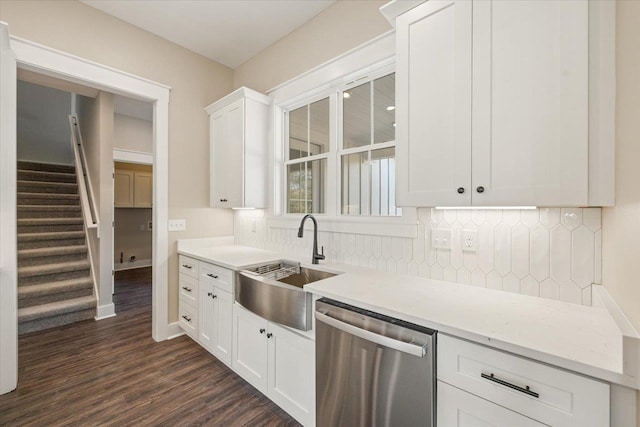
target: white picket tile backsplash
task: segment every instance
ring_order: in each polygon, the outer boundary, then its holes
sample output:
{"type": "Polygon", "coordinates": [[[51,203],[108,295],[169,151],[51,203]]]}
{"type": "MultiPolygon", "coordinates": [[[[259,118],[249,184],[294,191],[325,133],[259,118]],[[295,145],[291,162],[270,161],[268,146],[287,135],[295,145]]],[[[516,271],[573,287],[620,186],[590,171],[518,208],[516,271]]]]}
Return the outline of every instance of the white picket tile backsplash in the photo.
{"type": "MultiPolygon", "coordinates": [[[[365,266],[380,270],[455,282],[586,305],[591,305],[591,284],[601,282],[601,208],[545,208],[530,210],[442,210],[422,208],[418,210],[418,234],[416,239],[347,233],[319,232],[319,245],[324,246],[327,261],[365,266]],[[435,249],[431,247],[431,233],[432,229],[447,229],[452,231],[452,246],[450,250],[435,249]],[[477,252],[462,251],[462,230],[478,231],[477,252]]],[[[235,216],[235,236],[237,244],[257,247],[275,251],[291,256],[311,253],[312,233],[306,233],[303,239],[298,239],[296,230],[270,227],[263,210],[250,211],[236,211],[235,216]]]]}

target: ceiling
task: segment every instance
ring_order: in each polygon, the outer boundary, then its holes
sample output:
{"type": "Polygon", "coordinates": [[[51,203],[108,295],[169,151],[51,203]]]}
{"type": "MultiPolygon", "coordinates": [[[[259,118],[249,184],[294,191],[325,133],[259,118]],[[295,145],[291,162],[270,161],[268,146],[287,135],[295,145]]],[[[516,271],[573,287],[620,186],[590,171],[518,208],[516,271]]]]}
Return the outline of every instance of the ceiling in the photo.
{"type": "Polygon", "coordinates": [[[145,0],[80,0],[88,5],[218,62],[230,67],[235,68],[289,33],[331,5],[336,0],[145,0]]]}

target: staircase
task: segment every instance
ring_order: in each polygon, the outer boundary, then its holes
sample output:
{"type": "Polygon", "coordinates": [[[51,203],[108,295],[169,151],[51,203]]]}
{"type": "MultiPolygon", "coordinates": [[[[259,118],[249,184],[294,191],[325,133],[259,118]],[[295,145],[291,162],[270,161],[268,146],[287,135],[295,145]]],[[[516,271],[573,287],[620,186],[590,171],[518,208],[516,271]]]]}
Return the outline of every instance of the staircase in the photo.
{"type": "Polygon", "coordinates": [[[44,164],[18,161],[17,170],[18,309],[18,330],[20,334],[46,329],[96,317],[96,302],[86,239],[74,166],[44,164]]]}

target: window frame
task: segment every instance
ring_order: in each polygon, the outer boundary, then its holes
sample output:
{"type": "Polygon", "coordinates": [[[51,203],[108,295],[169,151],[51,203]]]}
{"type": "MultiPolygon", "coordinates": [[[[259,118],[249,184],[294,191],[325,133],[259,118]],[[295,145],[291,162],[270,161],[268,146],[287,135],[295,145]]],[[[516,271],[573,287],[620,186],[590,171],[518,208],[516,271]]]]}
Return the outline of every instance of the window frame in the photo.
{"type": "MultiPolygon", "coordinates": [[[[342,103],[337,98],[343,91],[375,79],[395,72],[395,57],[389,57],[349,73],[331,72],[333,80],[329,82],[318,80],[318,85],[300,84],[299,79],[307,79],[315,73],[324,73],[330,69],[330,63],[277,88],[269,92],[289,93],[287,97],[277,97],[273,105],[273,169],[271,186],[273,193],[271,208],[273,215],[268,218],[269,227],[292,229],[298,227],[301,219],[305,214],[287,212],[287,165],[295,162],[288,160],[289,138],[288,131],[288,112],[330,96],[330,128],[329,151],[327,155],[327,175],[325,185],[325,213],[312,214],[320,219],[319,226],[320,231],[414,238],[418,235],[417,208],[402,207],[402,216],[342,215],[341,210],[341,181],[339,165],[341,158],[339,153],[346,154],[352,149],[340,150],[342,142],[342,125],[339,117],[342,113],[342,103]],[[306,86],[306,90],[295,91],[296,86],[306,86]],[[337,145],[340,137],[340,147],[337,145]]],[[[396,146],[396,141],[369,145],[365,150],[396,146]]],[[[312,155],[300,161],[314,160],[312,155]]]]}

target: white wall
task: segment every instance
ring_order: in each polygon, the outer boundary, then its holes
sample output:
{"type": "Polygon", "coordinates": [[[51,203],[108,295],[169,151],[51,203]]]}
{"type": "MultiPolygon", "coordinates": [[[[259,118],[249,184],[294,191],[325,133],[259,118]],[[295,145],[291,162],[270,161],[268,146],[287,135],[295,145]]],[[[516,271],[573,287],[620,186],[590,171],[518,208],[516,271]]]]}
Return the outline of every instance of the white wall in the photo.
{"type": "Polygon", "coordinates": [[[73,153],[70,140],[70,130],[68,116],[71,112],[71,94],[63,91],[18,80],[17,87],[17,154],[18,160],[34,161],[38,162],[60,164],[73,164],[73,153]]]}
{"type": "Polygon", "coordinates": [[[116,113],[114,117],[114,148],[116,148],[149,153],[153,153],[153,122],[136,118],[126,115],[116,113]]]}

